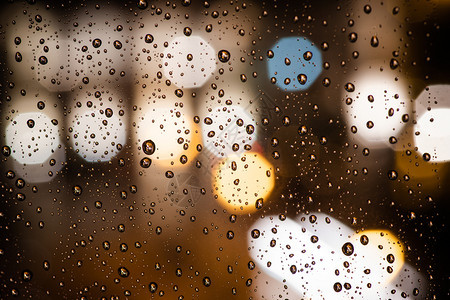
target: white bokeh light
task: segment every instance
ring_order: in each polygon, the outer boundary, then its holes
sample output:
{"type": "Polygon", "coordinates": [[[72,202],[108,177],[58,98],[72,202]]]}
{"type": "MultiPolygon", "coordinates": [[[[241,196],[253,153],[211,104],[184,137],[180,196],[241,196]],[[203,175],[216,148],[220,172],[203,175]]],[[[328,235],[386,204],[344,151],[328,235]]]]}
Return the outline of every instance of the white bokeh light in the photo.
{"type": "Polygon", "coordinates": [[[450,93],[450,85],[432,85],[426,87],[415,100],[415,117],[416,123],[414,126],[414,143],[417,150],[422,155],[426,153],[430,155],[430,162],[445,162],[450,160],[450,133],[447,131],[450,126],[450,104],[447,97],[450,93]]]}
{"type": "MultiPolygon", "coordinates": [[[[409,113],[410,107],[410,102],[405,84],[400,80],[396,81],[394,75],[388,71],[381,72],[377,70],[370,70],[368,71],[357,71],[361,73],[349,82],[354,85],[354,92],[349,92],[344,90],[343,110],[346,115],[347,125],[350,132],[352,127],[357,129],[356,138],[361,141],[372,147],[384,147],[389,145],[389,138],[400,134],[402,129],[405,124],[402,120],[403,115],[409,113]],[[346,99],[351,98],[351,101],[346,99]]],[[[353,135],[353,133],[348,134],[353,135]]]]}
{"type": "Polygon", "coordinates": [[[188,37],[184,36],[180,36],[173,39],[165,50],[163,62],[164,66],[164,75],[172,81],[176,86],[183,88],[192,88],[201,87],[210,77],[216,68],[216,55],[215,51],[209,43],[199,36],[192,36],[188,37]]]}
{"type": "Polygon", "coordinates": [[[271,276],[281,282],[285,282],[289,287],[294,289],[305,299],[403,299],[402,292],[414,299],[424,299],[426,292],[426,283],[423,277],[404,263],[403,253],[400,243],[386,231],[369,230],[355,234],[351,228],[336,220],[322,213],[310,215],[302,215],[296,220],[288,219],[280,220],[279,216],[268,216],[259,220],[250,228],[249,237],[250,254],[257,265],[271,276]],[[348,255],[344,254],[343,246],[349,242],[353,245],[352,252],[348,255]],[[392,253],[395,258],[394,262],[388,262],[386,256],[392,253]],[[366,245],[361,242],[361,235],[367,235],[368,241],[366,245]],[[253,238],[251,232],[256,228],[259,232],[259,237],[253,238]],[[419,290],[418,295],[413,297],[415,288],[419,290]],[[393,272],[388,272],[389,265],[393,268],[393,272]]]}
{"type": "Polygon", "coordinates": [[[450,108],[441,108],[439,109],[433,109],[422,114],[418,120],[414,128],[415,135],[414,136],[415,145],[418,149],[418,152],[422,154],[428,153],[430,155],[431,161],[438,162],[450,161],[450,134],[448,129],[450,128],[450,108]]]}
{"type": "Polygon", "coordinates": [[[80,108],[74,108],[72,112],[72,117],[70,122],[72,131],[70,133],[71,141],[74,149],[81,157],[90,162],[104,161],[108,161],[118,153],[117,146],[119,144],[123,145],[126,140],[126,124],[119,115],[119,109],[106,107],[102,109],[94,108],[90,108],[85,105],[80,108]],[[113,112],[112,116],[107,116],[106,110],[110,108],[113,112]]]}
{"type": "Polygon", "coordinates": [[[38,112],[21,113],[14,117],[6,128],[5,134],[6,136],[6,143],[11,149],[11,154],[14,159],[23,164],[40,164],[46,161],[56,150],[60,143],[58,126],[53,124],[51,119],[45,114],[38,112]],[[31,128],[28,124],[34,123],[31,128]]]}
{"type": "Polygon", "coordinates": [[[202,124],[202,135],[205,147],[213,154],[218,157],[226,157],[230,155],[242,153],[245,145],[252,145],[257,139],[257,128],[255,120],[252,117],[243,107],[235,105],[229,106],[221,106],[213,108],[211,112],[207,114],[205,118],[201,120],[202,124]],[[238,148],[233,149],[233,145],[238,146],[238,148]]]}

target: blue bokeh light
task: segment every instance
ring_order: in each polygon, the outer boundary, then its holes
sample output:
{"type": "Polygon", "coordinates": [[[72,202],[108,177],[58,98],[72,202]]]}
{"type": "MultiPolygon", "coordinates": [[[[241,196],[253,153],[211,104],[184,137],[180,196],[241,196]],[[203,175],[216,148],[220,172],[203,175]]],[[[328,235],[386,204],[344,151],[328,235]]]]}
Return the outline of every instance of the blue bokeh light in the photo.
{"type": "Polygon", "coordinates": [[[310,41],[303,37],[287,37],[282,39],[272,47],[273,57],[268,59],[268,72],[270,80],[273,76],[276,80],[276,85],[286,91],[296,91],[305,90],[309,88],[321,73],[322,59],[319,49],[310,41]],[[299,76],[307,81],[299,82],[299,76]],[[286,59],[288,59],[288,64],[286,63],[286,59]],[[288,78],[288,83],[286,82],[286,78],[288,78]]]}

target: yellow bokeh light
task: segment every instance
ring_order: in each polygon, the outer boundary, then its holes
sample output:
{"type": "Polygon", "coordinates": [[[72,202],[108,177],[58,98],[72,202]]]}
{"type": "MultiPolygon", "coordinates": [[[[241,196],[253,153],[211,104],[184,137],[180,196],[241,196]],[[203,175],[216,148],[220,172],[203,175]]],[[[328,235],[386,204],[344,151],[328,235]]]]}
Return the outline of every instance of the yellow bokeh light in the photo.
{"type": "Polygon", "coordinates": [[[393,234],[386,230],[365,230],[352,236],[351,240],[355,248],[355,252],[364,259],[359,260],[365,265],[362,268],[370,270],[371,276],[378,279],[381,284],[387,283],[393,280],[399,273],[402,269],[404,262],[404,248],[402,244],[393,234]],[[362,241],[368,241],[366,245],[362,241]]]}
{"type": "Polygon", "coordinates": [[[214,189],[220,203],[225,207],[234,210],[239,213],[247,213],[255,211],[257,202],[261,204],[260,198],[264,206],[267,202],[267,198],[273,189],[275,182],[273,171],[273,166],[260,154],[253,152],[249,152],[241,155],[232,155],[220,162],[215,172],[214,189]]]}

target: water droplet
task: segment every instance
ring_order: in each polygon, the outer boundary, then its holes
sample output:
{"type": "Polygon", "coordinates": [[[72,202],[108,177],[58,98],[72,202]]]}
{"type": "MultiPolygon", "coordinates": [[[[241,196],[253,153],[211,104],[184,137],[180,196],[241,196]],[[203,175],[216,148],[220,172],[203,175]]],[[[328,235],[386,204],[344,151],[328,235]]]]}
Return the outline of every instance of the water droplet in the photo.
{"type": "Polygon", "coordinates": [[[150,158],[146,157],[145,157],[143,158],[142,158],[140,162],[140,166],[143,168],[149,168],[152,162],[150,158]]]}
{"type": "Polygon", "coordinates": [[[111,108],[106,108],[105,111],[106,118],[107,117],[109,118],[113,116],[113,110],[111,108]]]}
{"type": "Polygon", "coordinates": [[[27,282],[31,281],[32,277],[33,277],[33,273],[29,270],[24,270],[22,273],[22,277],[23,281],[27,282]]]}
{"type": "Polygon", "coordinates": [[[347,92],[354,92],[355,90],[355,86],[351,83],[347,83],[344,87],[347,92]]]}
{"type": "Polygon", "coordinates": [[[303,54],[303,58],[307,61],[311,60],[313,56],[312,52],[308,51],[307,51],[303,54]]]}
{"type": "Polygon", "coordinates": [[[150,34],[146,34],[145,37],[145,42],[148,43],[152,43],[154,39],[152,35],[150,34]]]}
{"type": "Polygon", "coordinates": [[[22,59],[22,54],[20,52],[16,52],[15,56],[15,60],[18,62],[21,62],[23,58],[22,59]]]}
{"type": "Polygon", "coordinates": [[[98,48],[102,45],[102,41],[99,39],[97,38],[93,40],[92,43],[92,44],[94,48],[98,48]]]}
{"type": "Polygon", "coordinates": [[[302,85],[306,84],[307,80],[307,75],[303,74],[299,74],[297,77],[298,82],[302,85]]]}
{"type": "Polygon", "coordinates": [[[183,30],[184,35],[189,36],[192,34],[192,29],[189,27],[185,27],[183,30]]]}
{"type": "Polygon", "coordinates": [[[260,231],[257,229],[253,229],[251,232],[251,234],[252,238],[256,239],[259,238],[260,234],[260,231]]]}
{"type": "Polygon", "coordinates": [[[155,143],[151,140],[147,140],[143,142],[142,147],[143,152],[148,155],[152,155],[155,151],[156,150],[155,143]]]}
{"type": "Polygon", "coordinates": [[[122,48],[122,44],[119,40],[115,40],[113,44],[116,49],[120,49],[122,48]]]}
{"type": "Polygon", "coordinates": [[[362,245],[367,245],[369,242],[369,240],[367,236],[366,235],[362,235],[360,238],[360,241],[362,245]]]}
{"type": "Polygon", "coordinates": [[[138,8],[141,9],[146,9],[148,6],[147,0],[139,0],[137,4],[138,8]]]}
{"type": "Polygon", "coordinates": [[[428,153],[424,153],[423,155],[423,159],[426,161],[430,161],[431,159],[431,155],[428,153]]]}
{"type": "Polygon", "coordinates": [[[344,254],[344,255],[348,256],[352,255],[354,251],[354,247],[353,247],[352,243],[348,242],[346,243],[342,246],[342,251],[344,254]]]}
{"type": "Polygon", "coordinates": [[[179,89],[176,89],[175,91],[175,95],[180,98],[183,96],[183,90],[179,89]]]}
{"type": "Polygon", "coordinates": [[[268,58],[273,58],[274,56],[274,52],[272,50],[268,50],[267,53],[268,58]]]}
{"type": "Polygon", "coordinates": [[[256,209],[260,209],[262,208],[264,203],[263,198],[260,198],[256,200],[255,205],[256,209]]]}
{"type": "Polygon", "coordinates": [[[392,264],[393,262],[394,264],[395,258],[393,254],[392,254],[388,254],[386,258],[388,262],[392,264]]]}
{"type": "Polygon", "coordinates": [[[204,277],[203,279],[203,283],[205,287],[207,287],[211,286],[211,279],[208,277],[204,277]]]}
{"type": "Polygon", "coordinates": [[[173,172],[169,170],[170,171],[166,171],[165,173],[165,177],[170,179],[171,178],[175,177],[174,176],[174,173],[173,172]]]}
{"type": "Polygon", "coordinates": [[[127,268],[123,267],[119,267],[118,270],[119,276],[124,277],[122,278],[127,278],[130,274],[127,268]]]}
{"type": "Polygon", "coordinates": [[[81,186],[77,185],[75,185],[72,190],[74,195],[76,196],[80,196],[82,194],[82,190],[81,186]]]}
{"type": "Polygon", "coordinates": [[[396,170],[389,170],[388,173],[388,178],[391,180],[396,180],[398,178],[398,174],[396,170]]]}
{"type": "Polygon", "coordinates": [[[225,63],[229,61],[231,56],[230,52],[226,50],[220,50],[218,53],[218,57],[219,61],[222,61],[220,62],[225,63]]]}
{"type": "Polygon", "coordinates": [[[364,12],[367,14],[371,13],[372,9],[370,5],[365,5],[364,8],[364,12]]]}
{"type": "Polygon", "coordinates": [[[337,292],[343,291],[342,290],[342,285],[338,282],[337,282],[333,285],[333,289],[337,292]]]}
{"type": "Polygon", "coordinates": [[[35,121],[33,119],[29,119],[28,121],[27,119],[27,125],[29,128],[33,128],[35,125],[35,121]]]}
{"type": "Polygon", "coordinates": [[[371,40],[370,41],[371,46],[374,47],[378,47],[379,43],[379,41],[377,37],[378,36],[372,36],[371,40]]]}
{"type": "Polygon", "coordinates": [[[392,70],[396,69],[399,65],[399,63],[397,59],[392,58],[390,62],[390,67],[392,70]]]}
{"type": "Polygon", "coordinates": [[[353,43],[357,41],[358,36],[357,33],[353,32],[349,34],[349,41],[353,43]]]}
{"type": "Polygon", "coordinates": [[[152,293],[156,293],[157,289],[158,289],[158,287],[157,283],[153,282],[150,282],[149,285],[149,291],[152,293]]]}
{"type": "Polygon", "coordinates": [[[297,272],[297,268],[296,265],[291,265],[290,267],[290,271],[293,275],[294,274],[297,272]]]}
{"type": "Polygon", "coordinates": [[[18,45],[21,43],[21,38],[19,37],[15,37],[14,42],[17,46],[18,45]]]}

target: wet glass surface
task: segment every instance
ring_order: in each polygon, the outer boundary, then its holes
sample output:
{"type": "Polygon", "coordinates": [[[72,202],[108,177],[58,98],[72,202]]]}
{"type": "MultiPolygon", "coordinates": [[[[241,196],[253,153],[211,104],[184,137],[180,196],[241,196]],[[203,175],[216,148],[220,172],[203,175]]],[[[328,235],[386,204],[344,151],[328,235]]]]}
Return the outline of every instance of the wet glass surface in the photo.
{"type": "Polygon", "coordinates": [[[450,133],[450,63],[447,58],[450,6],[449,1],[188,1],[27,1],[4,1],[0,15],[0,130],[1,163],[0,184],[0,299],[445,299],[449,297],[448,245],[450,133]]]}

